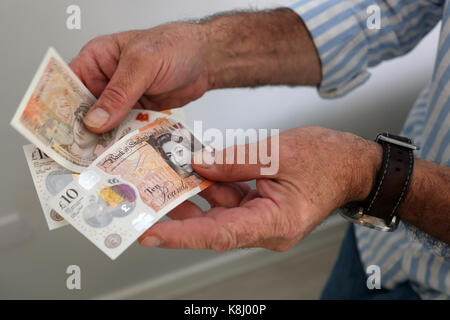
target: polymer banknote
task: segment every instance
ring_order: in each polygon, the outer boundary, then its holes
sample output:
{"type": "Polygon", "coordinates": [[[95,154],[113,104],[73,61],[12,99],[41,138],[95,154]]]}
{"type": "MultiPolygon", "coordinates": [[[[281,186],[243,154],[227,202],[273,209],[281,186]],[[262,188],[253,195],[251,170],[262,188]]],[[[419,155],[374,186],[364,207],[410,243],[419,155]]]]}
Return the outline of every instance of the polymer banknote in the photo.
{"type": "Polygon", "coordinates": [[[37,194],[47,223],[50,230],[53,230],[68,224],[56,211],[50,208],[50,199],[55,196],[67,185],[74,180],[77,174],[70,171],[61,166],[39,149],[32,144],[23,146],[26,158],[32,177],[37,194]]]}
{"type": "Polygon", "coordinates": [[[51,198],[50,208],[58,213],[112,259],[116,258],[127,248],[146,230],[177,205],[209,186],[211,182],[194,173],[191,163],[192,153],[204,148],[184,124],[172,119],[162,118],[126,135],[100,156],[86,169],[55,196],[51,198]]]}
{"type": "MultiPolygon", "coordinates": [[[[23,147],[27,161],[38,197],[47,223],[50,230],[53,230],[68,224],[56,211],[50,208],[49,203],[51,198],[55,196],[66,186],[73,181],[78,174],[63,167],[56,162],[41,150],[32,144],[23,147]]],[[[118,128],[116,132],[115,142],[127,134],[148,124],[156,120],[164,117],[168,117],[175,120],[183,121],[185,117],[183,110],[168,110],[163,113],[154,111],[133,109],[127,117],[118,128]]]]}
{"type": "MultiPolygon", "coordinates": [[[[112,144],[125,134],[127,128],[123,126],[102,134],[91,133],[84,125],[83,118],[91,106],[95,103],[96,99],[72,71],[69,67],[53,48],[49,48],[40,66],[20,104],[10,124],[33,144],[63,167],[73,172],[81,172],[112,144]]],[[[131,122],[148,122],[149,113],[141,112],[138,119],[132,119],[131,122]]],[[[172,114],[180,118],[184,117],[183,111],[174,110],[172,114]]],[[[168,111],[164,114],[170,117],[172,112],[168,111]]],[[[123,123],[127,123],[128,118],[123,123]]]]}
{"type": "Polygon", "coordinates": [[[49,48],[17,110],[10,124],[32,143],[58,163],[67,169],[74,172],[80,172],[86,167],[113,142],[114,136],[110,133],[100,135],[90,132],[85,128],[82,119],[96,99],[77,77],[53,48],[49,48]]]}

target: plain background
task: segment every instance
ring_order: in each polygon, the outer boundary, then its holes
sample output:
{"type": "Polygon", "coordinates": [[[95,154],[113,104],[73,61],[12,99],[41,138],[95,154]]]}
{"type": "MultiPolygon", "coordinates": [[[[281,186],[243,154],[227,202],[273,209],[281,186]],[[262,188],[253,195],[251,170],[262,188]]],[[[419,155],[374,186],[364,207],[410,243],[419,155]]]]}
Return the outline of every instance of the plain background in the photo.
{"type": "MultiPolygon", "coordinates": [[[[52,232],[48,231],[21,146],[28,142],[10,127],[9,123],[46,50],[50,45],[54,46],[66,61],[70,61],[87,41],[96,36],[130,29],[145,28],[175,20],[200,17],[220,11],[234,9],[277,7],[287,2],[279,1],[144,0],[123,1],[113,0],[78,1],[54,0],[1,0],[0,5],[0,88],[1,103],[0,116],[1,158],[0,229],[0,298],[90,298],[134,285],[146,280],[159,278],[175,270],[179,270],[226,255],[209,251],[148,249],[135,244],[113,262],[74,229],[69,226],[52,232]],[[68,291],[65,286],[67,265],[78,264],[83,272],[83,291],[68,291]],[[66,7],[74,3],[81,7],[81,30],[67,30],[66,25],[66,7]]],[[[362,87],[343,98],[332,100],[321,100],[313,88],[268,87],[257,89],[236,89],[209,92],[201,99],[185,107],[190,125],[195,120],[204,120],[204,128],[277,128],[281,131],[298,126],[317,125],[340,130],[350,131],[371,139],[380,131],[399,132],[412,104],[431,75],[438,37],[438,27],[411,53],[403,58],[384,63],[373,70],[371,79],[362,87]]]]}

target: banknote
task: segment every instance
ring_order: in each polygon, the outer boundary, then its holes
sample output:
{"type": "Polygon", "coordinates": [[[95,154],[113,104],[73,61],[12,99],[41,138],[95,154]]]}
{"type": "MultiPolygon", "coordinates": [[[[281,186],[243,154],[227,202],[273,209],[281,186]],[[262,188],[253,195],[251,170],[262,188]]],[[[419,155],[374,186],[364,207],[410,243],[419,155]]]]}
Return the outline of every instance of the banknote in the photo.
{"type": "Polygon", "coordinates": [[[126,135],[100,156],[72,182],[64,188],[57,196],[52,198],[50,206],[112,259],[116,258],[146,230],[177,205],[209,186],[211,182],[196,174],[193,170],[191,163],[192,152],[201,150],[203,147],[184,124],[167,118],[163,118],[126,135]]]}
{"type": "MultiPolygon", "coordinates": [[[[26,93],[22,100],[18,109],[10,124],[35,145],[62,166],[73,172],[80,172],[117,140],[117,128],[103,134],[95,134],[86,129],[82,120],[90,107],[96,102],[95,98],[58,54],[51,46],[45,56],[26,93]]],[[[184,117],[183,111],[174,111],[178,117],[184,117]]],[[[166,111],[166,115],[171,115],[172,111],[166,111]]]]}
{"type": "MultiPolygon", "coordinates": [[[[50,208],[49,203],[50,199],[56,195],[67,185],[74,180],[77,174],[66,169],[52,159],[38,148],[31,144],[23,147],[27,161],[43,212],[48,225],[49,229],[53,230],[68,224],[56,211],[50,208]]],[[[168,110],[163,113],[146,110],[133,109],[128,116],[119,127],[115,139],[117,141],[123,136],[130,132],[140,128],[158,119],[169,116],[173,119],[178,119],[182,120],[185,118],[182,110],[174,112],[168,110]]]]}
{"type": "Polygon", "coordinates": [[[50,208],[50,199],[55,196],[66,186],[75,179],[76,175],[58,164],[49,157],[34,145],[30,144],[23,147],[27,161],[43,212],[50,231],[69,224],[55,211],[50,208]]]}
{"type": "Polygon", "coordinates": [[[74,172],[80,172],[85,168],[114,141],[114,130],[104,134],[94,134],[86,129],[82,119],[96,99],[71,70],[53,48],[49,48],[21,103],[10,124],[26,138],[58,163],[67,169],[74,172]]]}
{"type": "Polygon", "coordinates": [[[184,111],[179,108],[177,109],[170,109],[159,112],[148,110],[136,109],[132,109],[129,114],[122,122],[114,133],[114,142],[116,142],[129,133],[142,127],[158,119],[166,117],[175,121],[185,122],[186,118],[184,111]]]}
{"type": "Polygon", "coordinates": [[[163,114],[169,119],[173,119],[183,122],[181,123],[185,123],[187,122],[186,113],[184,112],[184,108],[171,108],[173,109],[169,109],[157,112],[163,114]]]}

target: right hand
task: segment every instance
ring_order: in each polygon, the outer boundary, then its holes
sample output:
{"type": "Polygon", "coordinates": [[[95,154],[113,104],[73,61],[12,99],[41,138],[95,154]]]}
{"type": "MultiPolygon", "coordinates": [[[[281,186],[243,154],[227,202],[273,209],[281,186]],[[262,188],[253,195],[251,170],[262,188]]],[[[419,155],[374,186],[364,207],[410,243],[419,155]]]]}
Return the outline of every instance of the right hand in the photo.
{"type": "Polygon", "coordinates": [[[97,37],[86,44],[70,64],[71,68],[92,93],[99,98],[97,102],[93,105],[84,119],[86,126],[95,133],[102,133],[110,130],[119,125],[133,107],[160,110],[182,106],[201,97],[209,89],[208,70],[204,57],[202,40],[206,37],[202,30],[200,25],[185,23],[174,23],[146,30],[132,31],[97,37]]]}

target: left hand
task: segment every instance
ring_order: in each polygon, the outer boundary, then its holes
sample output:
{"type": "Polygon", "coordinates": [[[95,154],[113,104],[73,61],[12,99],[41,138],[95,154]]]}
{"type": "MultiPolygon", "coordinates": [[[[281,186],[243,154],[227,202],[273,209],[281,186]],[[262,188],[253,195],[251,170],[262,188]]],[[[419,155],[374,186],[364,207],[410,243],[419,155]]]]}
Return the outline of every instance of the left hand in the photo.
{"type": "MultiPolygon", "coordinates": [[[[234,248],[253,247],[261,247],[277,251],[285,251],[289,249],[310,232],[334,210],[350,201],[364,200],[371,190],[377,171],[381,165],[382,151],[379,145],[352,134],[316,127],[291,129],[279,135],[279,171],[271,176],[260,175],[261,164],[232,164],[194,165],[195,171],[206,178],[217,182],[199,194],[209,202],[212,208],[204,213],[197,205],[189,201],[184,202],[169,213],[172,221],[158,222],[140,237],[139,242],[145,246],[158,246],[164,248],[188,248],[209,249],[224,251],[234,248]],[[256,190],[252,190],[244,181],[256,179],[256,190]]],[[[224,158],[229,149],[216,153],[215,159],[224,158]]],[[[246,155],[251,148],[247,145],[235,147],[235,156],[238,148],[245,148],[246,155]]]]}

